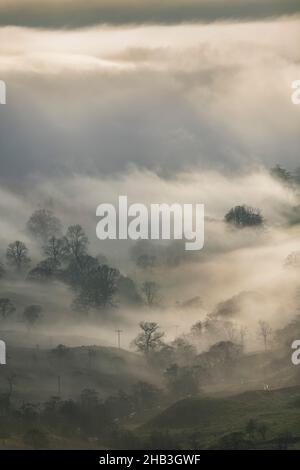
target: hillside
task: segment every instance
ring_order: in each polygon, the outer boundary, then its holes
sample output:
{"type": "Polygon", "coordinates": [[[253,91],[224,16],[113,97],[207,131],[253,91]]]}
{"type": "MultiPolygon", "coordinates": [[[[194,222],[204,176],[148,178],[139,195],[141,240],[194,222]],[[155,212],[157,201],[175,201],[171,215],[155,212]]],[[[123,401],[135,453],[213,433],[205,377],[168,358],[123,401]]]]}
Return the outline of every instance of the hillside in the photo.
{"type": "Polygon", "coordinates": [[[96,346],[67,347],[57,352],[57,345],[54,349],[31,348],[27,347],[9,348],[7,365],[1,370],[0,381],[0,394],[8,389],[8,378],[13,377],[13,388],[12,401],[17,404],[24,401],[41,402],[54,395],[60,395],[62,399],[78,398],[82,390],[87,388],[96,390],[100,398],[115,394],[119,390],[128,388],[139,380],[150,380],[151,370],[144,368],[144,360],[142,356],[121,349],[96,346]]]}
{"type": "Polygon", "coordinates": [[[252,420],[259,424],[265,424],[267,431],[267,438],[262,446],[270,446],[276,437],[282,433],[290,433],[292,437],[294,448],[300,448],[300,386],[267,391],[260,390],[245,392],[241,394],[224,398],[213,398],[206,396],[180,400],[161,413],[141,428],[143,432],[149,431],[154,432],[162,430],[175,435],[185,435],[186,440],[196,437],[201,448],[217,447],[220,441],[224,436],[234,433],[244,433],[248,422],[252,420]]]}

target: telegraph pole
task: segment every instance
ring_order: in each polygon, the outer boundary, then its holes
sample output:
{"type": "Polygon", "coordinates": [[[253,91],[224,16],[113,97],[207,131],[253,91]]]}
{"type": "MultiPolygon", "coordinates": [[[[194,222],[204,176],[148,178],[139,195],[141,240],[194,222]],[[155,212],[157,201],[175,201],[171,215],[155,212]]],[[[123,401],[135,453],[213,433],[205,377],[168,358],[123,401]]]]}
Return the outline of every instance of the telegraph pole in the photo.
{"type": "Polygon", "coordinates": [[[60,398],[61,394],[61,378],[59,374],[57,377],[58,381],[57,379],[58,391],[58,395],[60,398]]]}
{"type": "Polygon", "coordinates": [[[121,349],[121,333],[124,331],[120,329],[117,329],[115,330],[117,334],[118,348],[119,349],[121,349]]]}

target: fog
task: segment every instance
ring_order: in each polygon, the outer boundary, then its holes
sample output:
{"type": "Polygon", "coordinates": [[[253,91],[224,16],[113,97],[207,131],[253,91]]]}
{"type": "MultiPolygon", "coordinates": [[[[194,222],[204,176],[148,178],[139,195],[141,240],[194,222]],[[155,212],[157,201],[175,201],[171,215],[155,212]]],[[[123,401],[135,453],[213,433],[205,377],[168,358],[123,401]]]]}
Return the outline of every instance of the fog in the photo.
{"type": "Polygon", "coordinates": [[[177,174],[176,178],[165,179],[149,171],[132,170],[117,178],[109,177],[102,179],[78,176],[61,179],[36,180],[35,185],[20,192],[2,188],[1,250],[2,261],[5,266],[5,251],[8,244],[18,238],[28,245],[33,266],[43,258],[40,245],[31,237],[26,228],[26,223],[33,211],[42,207],[52,211],[62,220],[64,232],[69,225],[80,223],[90,239],[89,250],[94,257],[100,253],[106,257],[108,262],[134,281],[140,294],[143,281],[151,280],[156,282],[160,289],[160,305],[153,309],[146,306],[134,305],[130,307],[119,300],[115,307],[106,312],[94,311],[88,315],[74,313],[71,308],[72,292],[68,287],[58,281],[45,286],[21,279],[1,280],[2,296],[20,298],[20,310],[24,303],[42,304],[44,308],[43,320],[38,330],[49,336],[69,336],[68,344],[76,344],[71,336],[85,337],[104,345],[116,345],[115,329],[121,327],[123,331],[123,346],[128,348],[138,329],[140,320],[157,321],[166,332],[171,341],[176,334],[188,333],[191,326],[215,311],[220,303],[238,296],[238,307],[228,317],[231,321],[249,326],[253,334],[248,339],[248,348],[257,348],[257,323],[262,318],[278,328],[288,323],[295,315],[297,290],[299,286],[297,270],[285,268],[284,263],[290,253],[298,250],[299,226],[290,224],[290,214],[299,201],[298,192],[274,179],[266,169],[260,168],[230,177],[215,171],[177,174]],[[205,203],[205,243],[202,251],[186,252],[182,242],[143,242],[139,248],[139,242],[107,240],[102,242],[96,238],[96,208],[99,203],[108,202],[117,205],[119,194],[127,194],[129,203],[139,202],[148,205],[152,203],[205,203]],[[265,220],[264,229],[229,229],[224,222],[224,216],[232,206],[244,204],[259,208],[265,220]],[[162,262],[150,270],[143,270],[136,265],[133,252],[150,252],[157,253],[162,262]],[[187,300],[197,297],[201,298],[201,306],[184,306],[187,300]]]}
{"type": "Polygon", "coordinates": [[[0,1],[0,79],[6,82],[7,104],[0,106],[0,339],[6,342],[7,364],[0,368],[0,448],[147,448],[152,449],[231,448],[265,448],[276,445],[298,445],[299,427],[299,377],[291,359],[291,344],[300,333],[299,306],[300,231],[299,108],[291,102],[292,82],[300,77],[300,34],[299,1],[182,0],[158,2],[129,0],[57,1],[0,1]],[[205,204],[204,247],[198,251],[185,251],[185,240],[98,240],[96,208],[103,202],[117,206],[120,195],[126,196],[129,204],[205,204]],[[292,408],[295,424],[290,422],[292,408]]]}

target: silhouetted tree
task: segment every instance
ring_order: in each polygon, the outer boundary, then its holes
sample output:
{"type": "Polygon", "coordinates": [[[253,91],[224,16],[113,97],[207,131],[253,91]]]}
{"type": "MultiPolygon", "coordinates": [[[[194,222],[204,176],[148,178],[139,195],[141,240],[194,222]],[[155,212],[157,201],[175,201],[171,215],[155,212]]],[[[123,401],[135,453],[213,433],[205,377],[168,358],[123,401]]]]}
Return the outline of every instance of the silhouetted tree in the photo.
{"type": "Polygon", "coordinates": [[[300,251],[295,251],[291,253],[290,253],[285,260],[284,265],[287,267],[296,268],[300,268],[300,251]]]}
{"type": "Polygon", "coordinates": [[[249,448],[251,444],[247,441],[245,436],[243,432],[236,431],[231,433],[227,434],[221,438],[217,446],[218,449],[223,450],[244,450],[249,448]]]}
{"type": "Polygon", "coordinates": [[[10,299],[6,298],[0,298],[0,317],[4,320],[5,320],[16,311],[16,309],[14,305],[10,299]]]}
{"type": "Polygon", "coordinates": [[[259,210],[248,206],[242,205],[244,206],[236,206],[229,211],[225,216],[225,220],[227,223],[239,228],[259,226],[263,226],[264,220],[259,210]]]}
{"type": "Polygon", "coordinates": [[[209,365],[209,367],[215,371],[219,371],[223,375],[228,375],[232,374],[234,367],[242,356],[242,348],[240,345],[232,343],[231,341],[220,341],[211,346],[208,352],[203,353],[198,356],[199,365],[203,362],[209,365]]]}
{"type": "Polygon", "coordinates": [[[56,348],[52,349],[51,353],[59,359],[63,359],[69,356],[70,354],[70,349],[66,346],[62,344],[59,344],[56,348]]]}
{"type": "Polygon", "coordinates": [[[93,274],[99,266],[97,259],[87,254],[80,256],[77,260],[72,258],[69,261],[67,267],[60,272],[59,276],[62,280],[70,285],[73,289],[77,290],[82,287],[87,283],[89,278],[93,276],[93,274]]]}
{"type": "Polygon", "coordinates": [[[134,339],[133,344],[140,351],[147,355],[151,352],[156,351],[161,348],[163,344],[162,339],[165,333],[161,331],[159,325],[154,322],[140,322],[139,326],[141,327],[142,332],[138,334],[138,336],[134,339]]]}
{"type": "Polygon", "coordinates": [[[148,306],[152,306],[156,304],[158,300],[159,287],[158,286],[155,282],[151,281],[146,281],[142,286],[142,291],[145,297],[146,302],[148,306]]]}
{"type": "Polygon", "coordinates": [[[191,336],[195,341],[199,342],[202,337],[203,333],[203,323],[200,321],[199,321],[192,325],[191,330],[191,336]]]}
{"type": "Polygon", "coordinates": [[[30,233],[42,243],[46,243],[49,238],[60,235],[62,229],[60,220],[54,215],[52,211],[45,209],[39,209],[34,212],[31,216],[27,223],[27,228],[30,233]]]}
{"type": "Polygon", "coordinates": [[[62,238],[57,238],[53,236],[48,239],[48,240],[46,244],[44,245],[43,250],[48,259],[54,264],[52,265],[59,267],[61,264],[64,258],[66,249],[65,242],[62,238]]]}
{"type": "Polygon", "coordinates": [[[117,285],[120,274],[118,270],[105,265],[102,265],[90,271],[87,276],[84,277],[79,288],[79,293],[76,298],[73,306],[79,308],[86,309],[95,308],[95,309],[108,307],[114,305],[114,297],[117,291],[117,285]]]}
{"type": "Polygon", "coordinates": [[[191,344],[188,340],[188,338],[182,335],[183,336],[178,337],[171,343],[176,359],[179,363],[188,363],[194,359],[197,353],[195,346],[191,344]]]}
{"type": "Polygon", "coordinates": [[[271,169],[270,173],[272,177],[286,184],[291,184],[293,181],[293,177],[291,173],[289,171],[277,164],[276,166],[271,169]]]}
{"type": "Polygon", "coordinates": [[[119,297],[124,301],[130,304],[138,304],[142,303],[142,301],[141,297],[133,280],[130,278],[126,276],[120,275],[117,286],[118,290],[118,297],[119,297]]]}
{"type": "Polygon", "coordinates": [[[248,331],[247,327],[246,327],[242,325],[241,327],[240,325],[239,333],[240,339],[240,343],[244,350],[245,344],[245,339],[247,335],[248,331]]]}
{"type": "Polygon", "coordinates": [[[42,260],[42,261],[38,263],[36,267],[29,271],[28,275],[28,279],[39,281],[46,281],[50,279],[55,277],[57,273],[57,266],[50,258],[48,259],[42,260]]]}
{"type": "Polygon", "coordinates": [[[263,340],[265,350],[267,350],[268,344],[269,339],[272,333],[272,329],[268,323],[268,322],[261,320],[259,322],[259,328],[258,333],[259,335],[263,340]]]}
{"type": "Polygon", "coordinates": [[[6,256],[8,264],[14,268],[18,271],[21,271],[29,266],[30,262],[30,259],[28,255],[28,250],[26,246],[23,242],[19,241],[16,241],[8,245],[6,256]]]}
{"type": "Polygon", "coordinates": [[[65,244],[65,252],[68,257],[75,260],[79,265],[83,256],[87,254],[88,239],[82,227],[78,225],[73,225],[68,227],[66,234],[64,238],[65,244]]]}
{"type": "Polygon", "coordinates": [[[23,318],[28,327],[29,328],[34,326],[39,320],[41,318],[42,308],[40,305],[29,305],[24,309],[23,318]]]}
{"type": "Polygon", "coordinates": [[[224,328],[226,336],[229,341],[233,343],[236,341],[237,335],[237,329],[234,323],[233,323],[229,321],[225,321],[224,324],[224,328]]]}

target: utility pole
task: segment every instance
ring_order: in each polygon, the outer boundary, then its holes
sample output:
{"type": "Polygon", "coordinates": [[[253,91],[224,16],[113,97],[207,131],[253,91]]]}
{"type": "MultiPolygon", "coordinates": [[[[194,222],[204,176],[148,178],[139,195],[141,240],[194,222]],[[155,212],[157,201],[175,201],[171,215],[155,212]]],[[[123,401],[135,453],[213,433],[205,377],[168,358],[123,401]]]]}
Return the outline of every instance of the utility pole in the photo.
{"type": "Polygon", "coordinates": [[[115,330],[117,334],[118,348],[119,349],[121,349],[121,333],[124,331],[120,329],[117,329],[115,330]]]}
{"type": "Polygon", "coordinates": [[[61,378],[59,374],[57,378],[58,380],[57,384],[58,386],[58,395],[60,398],[61,394],[61,378]]]}

